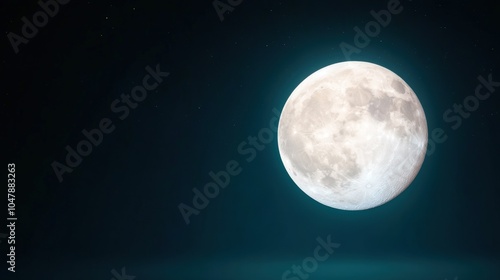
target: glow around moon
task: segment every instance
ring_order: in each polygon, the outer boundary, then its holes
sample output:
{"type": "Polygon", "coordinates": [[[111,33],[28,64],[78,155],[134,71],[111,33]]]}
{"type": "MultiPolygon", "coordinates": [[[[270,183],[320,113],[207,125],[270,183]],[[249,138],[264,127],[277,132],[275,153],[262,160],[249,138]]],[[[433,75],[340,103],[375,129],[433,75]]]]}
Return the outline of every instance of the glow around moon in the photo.
{"type": "Polygon", "coordinates": [[[399,76],[385,68],[368,62],[343,62],[328,66],[317,71],[305,79],[291,94],[282,111],[278,129],[278,143],[280,155],[288,174],[301,190],[320,203],[335,208],[346,210],[360,210],[372,208],[384,204],[397,196],[407,188],[416,176],[424,160],[428,136],[426,119],[422,106],[412,89],[399,76]]]}

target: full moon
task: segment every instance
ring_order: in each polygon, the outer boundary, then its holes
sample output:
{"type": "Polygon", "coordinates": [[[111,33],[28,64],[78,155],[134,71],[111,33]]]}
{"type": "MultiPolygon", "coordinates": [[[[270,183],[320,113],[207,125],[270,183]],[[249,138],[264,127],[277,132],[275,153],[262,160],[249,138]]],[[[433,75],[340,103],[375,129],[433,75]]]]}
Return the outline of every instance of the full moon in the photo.
{"type": "Polygon", "coordinates": [[[381,66],[365,62],[342,62],[325,67],[313,73],[298,85],[288,99],[282,111],[278,127],[278,144],[280,156],[288,173],[297,186],[310,197],[324,205],[343,210],[364,210],[379,206],[393,199],[405,190],[415,178],[421,167],[426,153],[428,136],[427,124],[424,111],[415,93],[405,81],[393,72],[381,66]]]}

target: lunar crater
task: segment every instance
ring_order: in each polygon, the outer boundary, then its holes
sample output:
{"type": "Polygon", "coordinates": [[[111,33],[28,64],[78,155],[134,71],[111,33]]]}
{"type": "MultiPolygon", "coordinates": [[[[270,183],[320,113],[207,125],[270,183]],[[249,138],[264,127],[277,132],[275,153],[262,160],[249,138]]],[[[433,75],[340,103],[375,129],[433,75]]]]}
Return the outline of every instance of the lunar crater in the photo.
{"type": "Polygon", "coordinates": [[[397,92],[401,94],[405,94],[405,87],[399,80],[395,79],[394,79],[391,84],[391,85],[396,91],[397,92]]]}

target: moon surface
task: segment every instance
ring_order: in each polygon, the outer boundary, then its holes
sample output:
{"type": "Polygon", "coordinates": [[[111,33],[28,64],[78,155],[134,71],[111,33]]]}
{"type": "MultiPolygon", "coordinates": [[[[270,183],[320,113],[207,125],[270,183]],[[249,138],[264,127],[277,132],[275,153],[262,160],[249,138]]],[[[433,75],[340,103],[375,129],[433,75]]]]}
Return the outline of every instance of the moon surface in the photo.
{"type": "Polygon", "coordinates": [[[363,210],[379,206],[393,199],[406,189],[415,178],[423,163],[427,147],[428,135],[427,124],[424,111],[416,95],[407,83],[393,72],[381,66],[366,62],[342,62],[325,67],[313,73],[297,86],[288,99],[282,111],[278,127],[278,144],[280,156],[289,175],[299,188],[309,196],[324,205],[343,210],[363,210]]]}

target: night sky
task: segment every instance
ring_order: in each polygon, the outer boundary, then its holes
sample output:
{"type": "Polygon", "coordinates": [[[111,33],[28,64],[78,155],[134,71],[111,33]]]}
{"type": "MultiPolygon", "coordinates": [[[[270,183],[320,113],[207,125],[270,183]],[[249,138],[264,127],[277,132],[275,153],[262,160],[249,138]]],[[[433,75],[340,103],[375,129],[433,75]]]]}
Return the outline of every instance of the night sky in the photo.
{"type": "Polygon", "coordinates": [[[1,279],[172,279],[500,279],[500,194],[498,178],[500,151],[500,85],[498,16],[500,5],[489,1],[332,1],[67,1],[7,1],[0,7],[4,38],[2,45],[1,133],[3,175],[8,176],[7,164],[15,163],[15,217],[15,274],[8,270],[7,186],[2,195],[2,223],[0,231],[1,279]],[[272,128],[289,95],[301,81],[321,67],[348,60],[374,62],[400,75],[415,91],[426,113],[430,141],[428,153],[417,177],[405,191],[387,204],[365,211],[343,211],[324,206],[304,194],[291,179],[281,162],[275,132],[267,144],[251,145],[262,130],[272,128]],[[232,173],[222,188],[199,209],[192,208],[196,191],[215,180],[212,175],[222,171],[232,173]],[[360,44],[356,29],[365,31],[365,26],[375,20],[372,12],[392,9],[391,20],[364,44],[360,44]],[[482,85],[483,101],[476,98],[477,85],[482,85]],[[320,249],[326,260],[317,260],[315,247],[320,249]],[[180,208],[194,210],[186,220],[180,208]],[[336,248],[322,246],[328,242],[336,248]]]}

